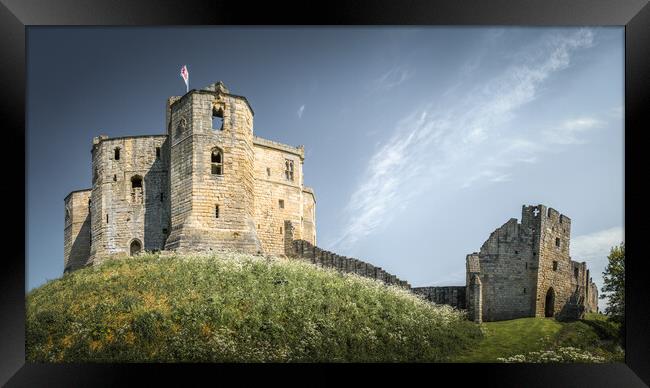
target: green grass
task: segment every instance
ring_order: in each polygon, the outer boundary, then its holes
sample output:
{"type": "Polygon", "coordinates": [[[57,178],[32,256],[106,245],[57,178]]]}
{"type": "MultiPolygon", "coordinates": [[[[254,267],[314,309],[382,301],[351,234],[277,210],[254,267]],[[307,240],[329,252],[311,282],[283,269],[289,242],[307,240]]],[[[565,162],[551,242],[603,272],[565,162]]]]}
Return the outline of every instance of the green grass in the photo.
{"type": "Polygon", "coordinates": [[[27,361],[37,362],[303,362],[448,361],[464,350],[475,346],[482,337],[478,326],[464,319],[463,314],[447,306],[435,306],[404,290],[354,275],[345,275],[294,260],[267,258],[230,253],[212,256],[180,257],[162,257],[153,255],[115,260],[67,274],[30,292],[27,297],[26,344],[27,361]]]}
{"type": "Polygon", "coordinates": [[[484,339],[473,349],[461,353],[452,359],[456,362],[498,362],[497,358],[506,358],[516,355],[555,349],[562,347],[573,347],[603,358],[608,362],[623,361],[623,353],[619,345],[618,326],[607,320],[606,316],[599,314],[587,314],[583,320],[571,322],[559,322],[551,318],[526,318],[496,322],[487,322],[482,324],[482,329],[485,335],[484,339]]]}

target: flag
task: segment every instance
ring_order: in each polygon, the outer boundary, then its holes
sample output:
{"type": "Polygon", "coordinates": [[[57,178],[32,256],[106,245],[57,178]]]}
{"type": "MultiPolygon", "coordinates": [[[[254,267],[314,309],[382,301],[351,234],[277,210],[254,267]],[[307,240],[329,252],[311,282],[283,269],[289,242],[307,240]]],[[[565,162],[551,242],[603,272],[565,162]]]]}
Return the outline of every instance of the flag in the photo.
{"type": "Polygon", "coordinates": [[[189,74],[186,65],[183,65],[181,69],[181,73],[180,74],[184,81],[186,85],[186,92],[189,91],[189,74]]]}

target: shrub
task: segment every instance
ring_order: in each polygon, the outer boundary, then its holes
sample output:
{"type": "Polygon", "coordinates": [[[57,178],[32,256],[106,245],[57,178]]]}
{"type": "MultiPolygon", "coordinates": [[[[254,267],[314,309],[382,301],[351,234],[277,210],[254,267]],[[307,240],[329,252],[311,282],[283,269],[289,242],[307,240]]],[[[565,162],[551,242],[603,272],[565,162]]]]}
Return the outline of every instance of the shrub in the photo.
{"type": "Polygon", "coordinates": [[[535,351],[524,354],[520,354],[505,358],[497,358],[498,361],[509,363],[567,363],[571,362],[596,363],[606,362],[604,358],[591,354],[590,352],[573,347],[559,347],[555,349],[543,351],[535,351]]]}

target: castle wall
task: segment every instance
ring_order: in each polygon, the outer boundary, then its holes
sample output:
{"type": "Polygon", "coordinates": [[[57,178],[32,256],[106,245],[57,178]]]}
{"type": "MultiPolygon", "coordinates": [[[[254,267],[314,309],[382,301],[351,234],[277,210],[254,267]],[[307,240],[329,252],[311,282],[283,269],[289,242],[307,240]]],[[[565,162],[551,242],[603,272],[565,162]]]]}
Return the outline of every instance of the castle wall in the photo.
{"type": "MultiPolygon", "coordinates": [[[[477,254],[480,262],[480,278],[482,294],[482,320],[487,321],[504,320],[530,316],[534,315],[534,300],[536,280],[536,260],[533,254],[534,236],[531,223],[526,222],[519,225],[514,217],[493,232],[477,254]]],[[[468,271],[466,285],[471,283],[470,273],[468,271]]],[[[470,294],[469,298],[474,298],[470,294]]]]}
{"type": "Polygon", "coordinates": [[[588,287],[588,294],[587,299],[586,308],[585,312],[594,313],[599,312],[598,305],[598,289],[595,283],[594,284],[590,277],[588,287]]]}
{"type": "Polygon", "coordinates": [[[416,287],[412,288],[412,291],[417,294],[424,296],[428,300],[436,304],[447,304],[459,309],[465,309],[467,304],[466,301],[466,286],[440,286],[438,287],[416,287]]]}
{"type": "Polygon", "coordinates": [[[313,206],[309,199],[302,198],[305,196],[313,198],[309,193],[303,193],[303,187],[302,162],[304,155],[302,148],[295,148],[255,137],[255,163],[254,167],[255,187],[255,221],[258,235],[264,252],[270,254],[285,254],[285,222],[290,221],[294,229],[292,238],[305,240],[315,243],[314,235],[315,233],[311,214],[306,222],[311,228],[306,236],[303,230],[304,216],[304,205],[313,206]],[[287,160],[293,163],[293,179],[287,178],[286,167],[287,160]]]}
{"type": "Polygon", "coordinates": [[[64,200],[64,209],[65,213],[64,217],[64,272],[75,270],[84,266],[90,254],[90,246],[91,242],[89,202],[91,194],[91,189],[71,192],[64,200]]]}
{"type": "MultiPolygon", "coordinates": [[[[191,133],[188,129],[192,121],[193,115],[192,105],[188,103],[184,104],[177,104],[181,97],[171,97],[167,103],[167,124],[170,161],[169,166],[170,206],[172,210],[170,221],[170,234],[167,240],[165,249],[176,249],[182,237],[182,227],[192,208],[192,176],[193,166],[192,162],[193,144],[191,140],[191,133]]],[[[186,99],[191,97],[186,95],[186,99]]]]}
{"type": "Polygon", "coordinates": [[[98,262],[110,255],[121,253],[130,253],[131,243],[137,240],[142,250],[155,251],[163,248],[169,225],[170,212],[167,161],[169,157],[165,135],[127,137],[110,139],[102,138],[93,147],[93,164],[96,174],[93,185],[91,218],[92,228],[92,262],[98,262]],[[119,159],[115,151],[119,149],[119,159]]]}
{"type": "Polygon", "coordinates": [[[303,202],[302,235],[303,239],[310,242],[315,245],[317,244],[316,233],[316,202],[313,189],[304,186],[303,191],[303,202]]]}
{"type": "MultiPolygon", "coordinates": [[[[396,276],[385,271],[381,268],[360,260],[343,256],[321,249],[307,241],[298,239],[293,240],[291,244],[287,244],[287,256],[299,258],[307,261],[322,267],[331,268],[344,273],[354,273],[358,275],[378,280],[387,284],[396,285],[407,289],[411,289],[410,284],[406,281],[400,279],[396,276]]],[[[287,233],[287,238],[290,238],[291,233],[287,233]]]]}

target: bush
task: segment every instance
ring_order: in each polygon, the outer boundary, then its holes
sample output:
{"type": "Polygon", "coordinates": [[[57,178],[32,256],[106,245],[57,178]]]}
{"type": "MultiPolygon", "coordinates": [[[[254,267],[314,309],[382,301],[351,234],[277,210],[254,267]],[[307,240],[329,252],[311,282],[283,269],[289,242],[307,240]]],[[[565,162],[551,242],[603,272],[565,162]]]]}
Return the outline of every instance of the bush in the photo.
{"type": "Polygon", "coordinates": [[[605,358],[591,354],[590,352],[573,347],[559,347],[555,349],[543,351],[535,351],[524,354],[521,354],[505,358],[497,358],[498,361],[509,363],[573,363],[577,362],[588,363],[600,363],[605,362],[605,358]]]}
{"type": "Polygon", "coordinates": [[[301,261],[228,253],[223,254],[165,257],[154,255],[112,260],[98,266],[81,269],[30,292],[27,298],[27,360],[34,362],[83,362],[87,361],[126,362],[315,362],[445,361],[462,350],[473,345],[482,337],[478,326],[466,320],[463,313],[448,306],[434,305],[405,290],[352,274],[342,274],[301,261]]]}

